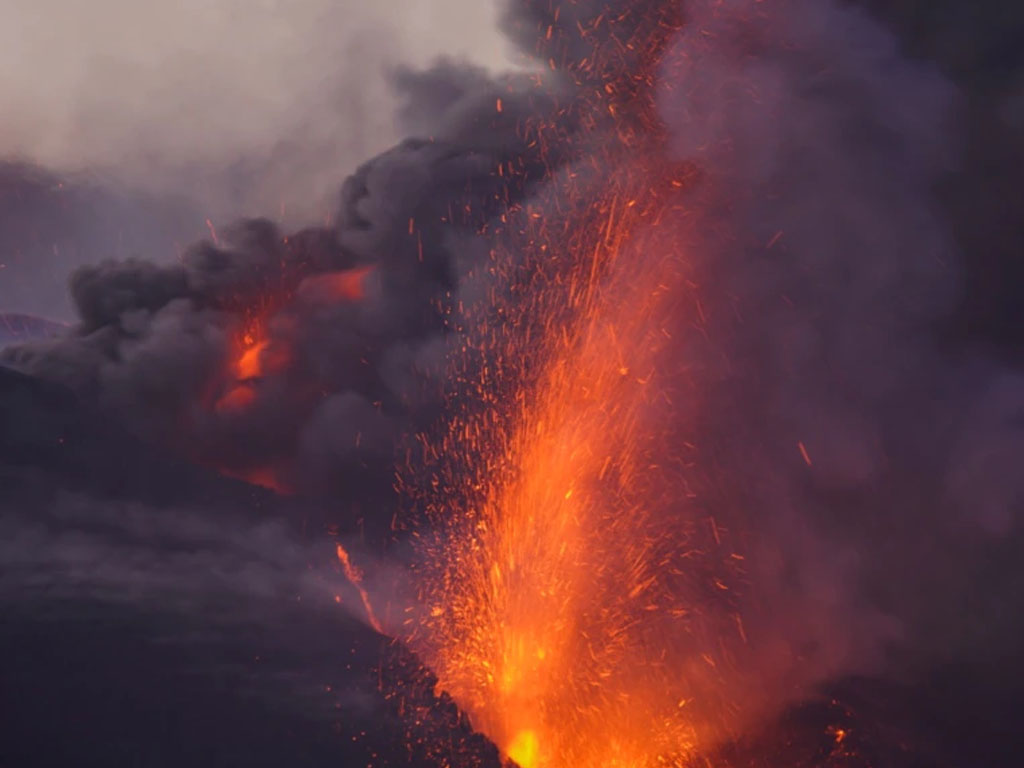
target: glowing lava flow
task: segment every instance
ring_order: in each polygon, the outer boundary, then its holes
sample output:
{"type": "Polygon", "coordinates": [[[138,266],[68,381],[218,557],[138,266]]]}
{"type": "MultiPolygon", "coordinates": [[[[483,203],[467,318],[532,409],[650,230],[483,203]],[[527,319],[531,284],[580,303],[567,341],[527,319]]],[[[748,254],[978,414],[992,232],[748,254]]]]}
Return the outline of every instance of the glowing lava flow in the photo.
{"type": "Polygon", "coordinates": [[[379,633],[383,633],[382,627],[376,616],[367,592],[362,583],[363,576],[362,571],[352,564],[348,553],[341,544],[336,544],[336,553],[346,578],[358,592],[371,627],[379,633]]]}
{"type": "Polygon", "coordinates": [[[230,365],[229,387],[216,403],[215,408],[218,413],[228,413],[244,411],[253,405],[258,395],[254,383],[270,373],[276,372],[287,366],[289,359],[288,350],[276,345],[272,347],[270,339],[265,335],[263,318],[256,318],[248,322],[244,331],[238,333],[230,365]]]}

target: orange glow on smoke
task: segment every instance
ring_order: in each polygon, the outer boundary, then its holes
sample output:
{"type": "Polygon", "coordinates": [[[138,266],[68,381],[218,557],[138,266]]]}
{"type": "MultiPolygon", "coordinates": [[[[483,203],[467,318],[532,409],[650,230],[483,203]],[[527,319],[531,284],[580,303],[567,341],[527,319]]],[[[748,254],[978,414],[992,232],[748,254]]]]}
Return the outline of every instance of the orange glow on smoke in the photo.
{"type": "MultiPolygon", "coordinates": [[[[293,313],[298,302],[329,304],[360,301],[366,297],[366,282],[375,267],[362,266],[304,278],[296,289],[294,275],[289,287],[287,276],[283,275],[278,289],[260,297],[242,311],[229,337],[226,356],[203,400],[214,416],[244,422],[244,417],[261,404],[266,405],[267,391],[282,391],[266,387],[263,381],[287,371],[294,359],[295,329],[301,327],[293,313]]],[[[202,462],[213,466],[223,474],[285,494],[293,492],[280,478],[289,474],[282,469],[291,457],[265,457],[259,466],[237,466],[206,456],[202,462]]],[[[297,405],[301,408],[303,393],[293,390],[297,405]]]]}
{"type": "Polygon", "coordinates": [[[254,485],[271,490],[281,495],[291,495],[293,492],[291,488],[279,479],[277,471],[272,467],[265,467],[236,471],[223,469],[222,473],[227,476],[254,485]]]}
{"type": "Polygon", "coordinates": [[[250,408],[257,399],[257,394],[253,387],[247,384],[240,384],[228,390],[217,402],[215,406],[218,413],[240,412],[250,408]]]}
{"type": "Polygon", "coordinates": [[[261,356],[267,348],[269,343],[267,340],[262,340],[245,348],[236,363],[235,368],[236,377],[240,380],[259,378],[262,374],[263,369],[261,356]]]}
{"type": "Polygon", "coordinates": [[[366,283],[374,268],[370,265],[351,269],[313,276],[304,281],[300,290],[302,295],[313,300],[322,302],[357,301],[364,299],[366,295],[366,283]]]}
{"type": "Polygon", "coordinates": [[[419,580],[423,615],[410,622],[406,639],[436,673],[439,684],[503,752],[523,768],[638,768],[688,765],[698,750],[712,744],[733,706],[727,684],[734,651],[745,641],[732,596],[741,558],[729,549],[727,532],[698,509],[689,482],[694,462],[683,428],[694,405],[677,336],[701,322],[682,233],[676,223],[689,177],[664,157],[652,98],[646,93],[669,22],[651,27],[649,41],[651,60],[626,76],[630,83],[608,82],[589,107],[613,118],[614,141],[593,161],[601,182],[587,185],[573,177],[553,180],[535,210],[513,212],[523,229],[512,234],[513,253],[495,252],[496,305],[474,319],[465,349],[473,375],[461,397],[472,404],[453,417],[446,435],[427,449],[441,468],[432,480],[431,517],[443,534],[424,538],[419,580]],[[535,264],[529,279],[501,275],[525,255],[535,264]]]}

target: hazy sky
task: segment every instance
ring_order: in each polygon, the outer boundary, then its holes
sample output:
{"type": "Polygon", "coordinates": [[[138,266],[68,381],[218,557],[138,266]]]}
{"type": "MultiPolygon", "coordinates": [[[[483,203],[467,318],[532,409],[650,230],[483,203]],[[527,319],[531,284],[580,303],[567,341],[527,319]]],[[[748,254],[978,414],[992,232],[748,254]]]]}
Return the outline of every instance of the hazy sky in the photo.
{"type": "Polygon", "coordinates": [[[495,3],[483,0],[190,0],[1,0],[0,5],[0,99],[5,117],[0,124],[0,157],[14,156],[63,169],[101,168],[121,179],[163,187],[198,184],[212,201],[230,193],[227,209],[239,206],[286,206],[291,209],[316,208],[318,196],[352,165],[394,141],[385,71],[396,63],[424,64],[443,53],[498,67],[505,61],[506,47],[495,27],[495,3]],[[220,172],[233,167],[231,179],[220,172]]]}

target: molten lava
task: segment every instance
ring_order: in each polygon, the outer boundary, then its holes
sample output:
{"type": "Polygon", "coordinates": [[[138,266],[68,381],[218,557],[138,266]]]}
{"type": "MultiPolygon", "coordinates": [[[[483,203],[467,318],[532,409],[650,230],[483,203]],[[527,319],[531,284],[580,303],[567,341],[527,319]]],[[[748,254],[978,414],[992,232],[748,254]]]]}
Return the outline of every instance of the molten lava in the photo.
{"type": "Polygon", "coordinates": [[[375,614],[368,594],[362,583],[363,575],[361,571],[353,565],[348,553],[341,544],[337,544],[336,549],[337,556],[346,577],[359,594],[370,624],[378,633],[383,633],[382,627],[375,614]]]}
{"type": "Polygon", "coordinates": [[[261,377],[264,371],[262,356],[270,343],[266,340],[262,340],[258,342],[252,342],[244,349],[237,362],[235,368],[237,378],[242,381],[261,377]]]}
{"type": "MultiPolygon", "coordinates": [[[[684,194],[689,172],[667,160],[649,86],[665,39],[679,23],[666,16],[624,43],[615,36],[588,61],[601,85],[583,105],[614,139],[590,162],[596,181],[576,174],[551,179],[546,196],[507,217],[523,224],[494,255],[495,303],[471,321],[460,380],[465,386],[446,435],[428,449],[439,468],[432,482],[439,490],[428,501],[437,536],[424,535],[419,573],[423,617],[412,621],[406,638],[437,674],[439,683],[501,751],[524,768],[681,765],[715,738],[733,706],[727,684],[733,651],[745,641],[732,595],[743,559],[730,548],[725,531],[695,504],[690,482],[695,471],[684,425],[693,406],[681,337],[701,320],[687,261],[684,194]],[[624,47],[649,54],[627,74],[607,63],[624,47]]],[[[601,17],[582,36],[603,34],[601,17]]]]}
{"type": "Polygon", "coordinates": [[[240,480],[247,483],[271,490],[280,495],[289,496],[294,492],[290,487],[279,479],[277,470],[273,467],[258,467],[239,470],[221,469],[223,475],[240,480]]]}
{"type": "MultiPolygon", "coordinates": [[[[291,362],[292,351],[282,338],[271,337],[267,324],[289,310],[291,295],[282,289],[282,295],[263,298],[259,306],[250,309],[233,338],[230,348],[230,359],[227,366],[229,385],[214,406],[218,412],[238,412],[251,406],[259,396],[254,383],[261,379],[283,372],[291,362]]],[[[324,303],[353,302],[362,300],[366,293],[366,280],[373,271],[372,265],[311,276],[303,280],[296,293],[296,297],[307,302],[324,303]]]]}
{"type": "MultiPolygon", "coordinates": [[[[312,305],[334,304],[360,301],[366,297],[366,281],[373,271],[372,265],[308,276],[299,281],[299,277],[282,274],[279,289],[263,296],[241,311],[229,340],[226,359],[215,377],[206,401],[212,414],[228,423],[241,422],[259,406],[269,404],[270,390],[280,395],[280,390],[264,386],[266,380],[287,374],[295,359],[294,345],[298,340],[296,330],[303,325],[296,322],[294,313],[312,305]]],[[[223,474],[285,494],[292,490],[281,478],[287,472],[281,472],[275,457],[268,457],[255,466],[244,463],[205,459],[203,463],[211,463],[223,474]]],[[[291,403],[301,407],[304,403],[291,403]]]]}
{"type": "MultiPolygon", "coordinates": [[[[431,610],[410,638],[438,675],[439,683],[469,714],[473,723],[524,768],[681,764],[711,735],[728,704],[722,684],[731,646],[741,643],[742,625],[731,605],[730,583],[741,560],[715,539],[719,532],[690,499],[685,436],[674,431],[685,419],[685,372],[674,358],[676,316],[688,293],[684,256],[654,224],[672,197],[656,184],[643,200],[610,194],[575,243],[588,255],[551,287],[534,286],[542,295],[530,308],[547,312],[541,338],[512,342],[512,353],[500,365],[516,367],[527,386],[511,395],[508,413],[495,397],[492,410],[458,421],[440,451],[470,450],[479,462],[468,475],[446,477],[446,488],[457,487],[465,505],[435,509],[447,532],[429,556],[444,565],[425,571],[423,598],[431,610]]],[[[632,169],[621,184],[633,184],[632,169]]]]}
{"type": "Polygon", "coordinates": [[[279,343],[273,343],[265,334],[265,320],[261,317],[256,317],[246,322],[242,330],[238,331],[232,346],[232,358],[228,366],[227,387],[215,404],[215,412],[223,414],[240,413],[250,408],[258,398],[256,383],[264,377],[280,371],[287,367],[290,359],[289,349],[279,343]]]}

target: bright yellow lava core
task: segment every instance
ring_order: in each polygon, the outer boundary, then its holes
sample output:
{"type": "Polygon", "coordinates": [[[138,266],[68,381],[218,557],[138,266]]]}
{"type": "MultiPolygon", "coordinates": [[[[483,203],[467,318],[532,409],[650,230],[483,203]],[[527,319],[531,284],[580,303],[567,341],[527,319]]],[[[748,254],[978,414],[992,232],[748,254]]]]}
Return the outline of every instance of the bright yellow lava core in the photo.
{"type": "Polygon", "coordinates": [[[533,768],[537,765],[538,745],[538,740],[536,734],[530,730],[525,730],[518,733],[513,740],[508,749],[508,756],[522,768],[533,768]]]}

